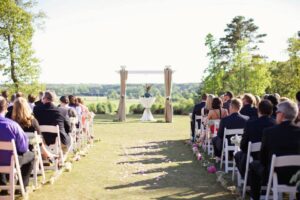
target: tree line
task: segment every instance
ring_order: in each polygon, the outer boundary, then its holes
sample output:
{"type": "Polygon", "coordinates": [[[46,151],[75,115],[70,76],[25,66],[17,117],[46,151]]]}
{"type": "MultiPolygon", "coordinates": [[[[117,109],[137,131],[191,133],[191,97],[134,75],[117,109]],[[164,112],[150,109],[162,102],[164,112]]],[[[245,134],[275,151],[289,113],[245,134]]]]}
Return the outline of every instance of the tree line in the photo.
{"type": "Polygon", "coordinates": [[[218,39],[210,33],[205,37],[205,44],[208,49],[207,57],[209,58],[209,64],[205,70],[205,74],[202,83],[201,93],[221,94],[225,91],[230,90],[237,94],[242,94],[248,92],[258,95],[262,95],[266,93],[278,93],[284,96],[290,97],[294,97],[299,88],[300,82],[300,35],[295,35],[287,40],[287,51],[289,58],[285,61],[268,61],[267,56],[260,54],[259,49],[260,44],[264,43],[264,39],[267,35],[263,33],[259,33],[259,27],[254,22],[253,18],[247,19],[243,16],[237,16],[224,28],[224,36],[218,39]]]}
{"type": "MultiPolygon", "coordinates": [[[[109,99],[119,99],[120,93],[120,85],[118,84],[60,84],[46,84],[46,89],[54,91],[59,96],[69,94],[73,94],[79,96],[93,96],[106,97],[109,99]]],[[[188,99],[192,98],[197,98],[199,93],[200,83],[192,83],[178,84],[174,83],[172,89],[172,100],[176,101],[182,98],[188,99]]],[[[126,90],[126,97],[130,99],[136,99],[144,95],[145,91],[143,84],[128,84],[126,90]]],[[[163,97],[165,92],[164,84],[152,84],[150,92],[152,95],[157,97],[159,96],[163,97]]]]}

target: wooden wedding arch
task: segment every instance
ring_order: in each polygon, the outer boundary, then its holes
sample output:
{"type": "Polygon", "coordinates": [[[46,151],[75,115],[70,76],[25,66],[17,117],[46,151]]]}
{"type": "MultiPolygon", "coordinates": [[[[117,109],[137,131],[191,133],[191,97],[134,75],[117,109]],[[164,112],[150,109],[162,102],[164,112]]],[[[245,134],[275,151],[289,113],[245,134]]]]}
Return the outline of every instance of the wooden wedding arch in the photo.
{"type": "Polygon", "coordinates": [[[120,85],[121,83],[120,92],[120,97],[118,111],[117,115],[118,121],[126,121],[126,83],[128,76],[128,74],[164,74],[165,94],[165,108],[164,113],[165,121],[169,123],[171,123],[173,118],[173,110],[171,97],[172,83],[172,75],[174,72],[171,68],[171,66],[167,66],[163,69],[165,70],[158,71],[160,70],[154,70],[142,71],[136,70],[128,71],[125,66],[121,66],[121,70],[117,71],[120,75],[120,85]]]}

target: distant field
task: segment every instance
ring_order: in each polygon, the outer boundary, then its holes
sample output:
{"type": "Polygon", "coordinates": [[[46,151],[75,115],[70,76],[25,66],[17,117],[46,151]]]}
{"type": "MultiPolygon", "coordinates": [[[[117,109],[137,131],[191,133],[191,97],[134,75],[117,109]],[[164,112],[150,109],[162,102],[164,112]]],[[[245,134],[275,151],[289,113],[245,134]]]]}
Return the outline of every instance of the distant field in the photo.
{"type": "MultiPolygon", "coordinates": [[[[86,106],[87,105],[94,103],[96,104],[99,103],[106,102],[108,100],[107,97],[88,96],[81,96],[81,97],[83,100],[86,106]]],[[[126,106],[128,111],[129,109],[129,107],[134,104],[139,104],[139,99],[126,99],[126,106]]],[[[120,100],[114,99],[109,99],[109,100],[111,103],[116,105],[116,109],[118,107],[119,101],[120,100]]]]}

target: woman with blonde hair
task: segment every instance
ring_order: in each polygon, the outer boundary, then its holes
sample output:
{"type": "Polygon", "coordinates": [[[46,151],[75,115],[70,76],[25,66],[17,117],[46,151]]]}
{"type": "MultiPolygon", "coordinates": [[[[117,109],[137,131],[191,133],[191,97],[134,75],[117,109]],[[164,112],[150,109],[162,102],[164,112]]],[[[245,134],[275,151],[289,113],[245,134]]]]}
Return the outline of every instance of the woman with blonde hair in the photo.
{"type": "Polygon", "coordinates": [[[215,95],[209,94],[208,93],[206,101],[205,106],[201,111],[201,115],[203,116],[207,116],[210,110],[212,110],[212,103],[214,96],[215,95]]]}
{"type": "Polygon", "coordinates": [[[201,132],[200,138],[198,140],[199,143],[202,144],[205,138],[206,126],[208,121],[207,118],[208,114],[212,108],[212,104],[214,96],[215,95],[209,94],[208,93],[206,101],[205,106],[201,111],[201,115],[203,120],[201,122],[204,127],[204,132],[201,132]]]}
{"type": "MultiPolygon", "coordinates": [[[[19,97],[14,101],[12,115],[12,119],[18,123],[24,131],[25,132],[32,132],[37,131],[37,135],[42,135],[41,134],[38,121],[37,121],[31,113],[31,112],[30,108],[26,99],[22,97],[19,97]]],[[[42,156],[50,161],[51,161],[58,156],[53,154],[47,150],[43,143],[42,142],[41,148],[42,152],[42,156]]]]}

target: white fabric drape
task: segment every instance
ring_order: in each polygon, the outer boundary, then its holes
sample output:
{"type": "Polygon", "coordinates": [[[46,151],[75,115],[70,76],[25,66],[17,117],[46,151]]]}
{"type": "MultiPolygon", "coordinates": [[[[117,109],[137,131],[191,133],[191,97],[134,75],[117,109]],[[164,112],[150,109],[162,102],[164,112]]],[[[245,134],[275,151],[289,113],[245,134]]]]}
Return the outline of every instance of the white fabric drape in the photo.
{"type": "Polygon", "coordinates": [[[168,67],[167,66],[164,70],[165,88],[165,96],[166,100],[165,101],[165,114],[164,112],[165,117],[165,121],[170,123],[172,122],[173,114],[173,109],[171,99],[172,80],[172,70],[168,67]]]}
{"type": "Polygon", "coordinates": [[[120,74],[121,84],[120,98],[118,110],[118,120],[121,121],[125,121],[126,119],[126,107],[125,103],[126,93],[126,83],[128,75],[128,71],[125,70],[125,69],[121,69],[123,70],[120,70],[120,74]]]}
{"type": "Polygon", "coordinates": [[[144,110],[143,115],[141,119],[141,121],[153,121],[155,120],[151,112],[151,108],[154,103],[156,98],[154,97],[150,97],[148,98],[140,98],[140,102],[145,109],[144,110]]]}

